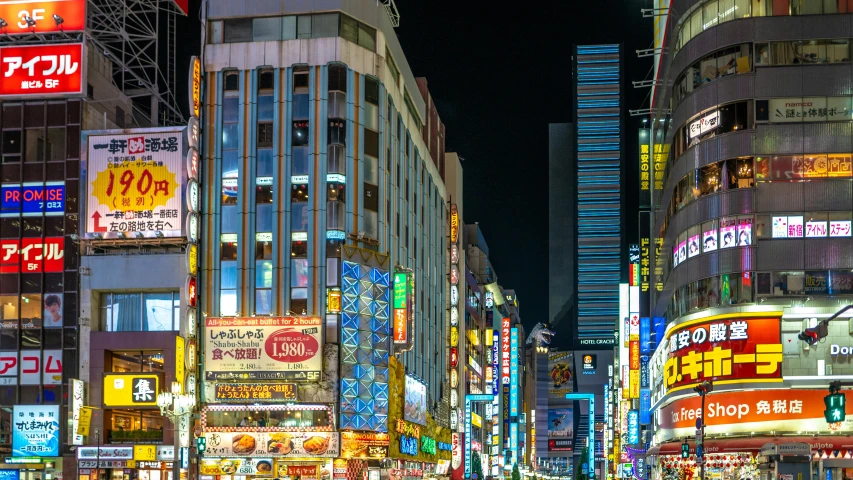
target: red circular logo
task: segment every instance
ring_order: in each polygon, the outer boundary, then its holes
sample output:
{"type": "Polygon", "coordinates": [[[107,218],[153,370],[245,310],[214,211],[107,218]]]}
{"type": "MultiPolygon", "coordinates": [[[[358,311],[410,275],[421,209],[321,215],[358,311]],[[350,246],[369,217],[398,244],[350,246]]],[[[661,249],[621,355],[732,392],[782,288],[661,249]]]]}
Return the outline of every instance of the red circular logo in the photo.
{"type": "Polygon", "coordinates": [[[319,343],[314,337],[291,329],[282,329],[275,332],[266,340],[264,348],[267,355],[274,360],[281,362],[301,362],[309,359],[315,356],[319,349],[319,343]]]}

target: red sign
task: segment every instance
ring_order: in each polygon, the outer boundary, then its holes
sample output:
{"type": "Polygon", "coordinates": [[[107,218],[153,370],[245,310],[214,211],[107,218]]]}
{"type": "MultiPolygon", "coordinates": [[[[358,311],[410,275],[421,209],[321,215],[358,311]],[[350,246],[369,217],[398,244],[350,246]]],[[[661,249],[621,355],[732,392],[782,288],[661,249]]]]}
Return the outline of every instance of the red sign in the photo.
{"type": "Polygon", "coordinates": [[[276,331],[267,338],[264,347],[266,354],[271,358],[277,361],[287,363],[296,363],[305,361],[312,358],[318,353],[320,346],[317,340],[314,336],[287,328],[276,331]]]}
{"type": "Polygon", "coordinates": [[[458,351],[457,347],[451,347],[450,350],[450,364],[451,368],[455,368],[458,364],[458,351]]]}
{"type": "Polygon", "coordinates": [[[510,333],[511,325],[510,318],[502,318],[501,348],[502,352],[502,385],[508,385],[510,381],[510,333]]]}
{"type": "Polygon", "coordinates": [[[197,307],[197,282],[195,277],[189,276],[187,282],[187,297],[188,303],[190,307],[197,307]]]}
{"type": "Polygon", "coordinates": [[[287,474],[290,476],[303,476],[307,477],[316,478],[317,474],[318,465],[303,466],[295,465],[287,465],[287,474]]]}
{"type": "Polygon", "coordinates": [[[0,0],[0,17],[8,23],[3,29],[3,33],[8,35],[56,32],[62,31],[66,32],[81,31],[85,30],[86,14],[86,0],[38,0],[34,1],[18,0],[0,0]],[[31,27],[27,22],[27,16],[33,22],[31,27]],[[54,15],[58,16],[62,23],[55,19],[54,15]]]}
{"type": "Polygon", "coordinates": [[[0,48],[0,67],[3,75],[0,84],[0,96],[67,95],[82,94],[84,85],[83,78],[85,67],[83,60],[83,44],[65,44],[14,46],[0,48]]]}
{"type": "Polygon", "coordinates": [[[407,343],[407,310],[404,308],[394,308],[394,343],[407,343]]]}
{"type": "Polygon", "coordinates": [[[639,370],[640,366],[639,341],[629,341],[630,365],[630,370],[639,370]]]}
{"type": "Polygon", "coordinates": [[[722,381],[768,379],[780,379],[783,355],[780,340],[780,313],[735,314],[725,315],[685,323],[668,332],[666,340],[669,353],[664,369],[665,385],[668,390],[695,385],[706,380],[722,381]]]}
{"type": "Polygon", "coordinates": [[[173,0],[173,1],[175,5],[184,15],[188,15],[189,9],[189,0],[173,0]]]}
{"type": "Polygon", "coordinates": [[[64,237],[29,237],[21,239],[8,239],[0,240],[0,273],[47,273],[64,271],[64,237]]]}

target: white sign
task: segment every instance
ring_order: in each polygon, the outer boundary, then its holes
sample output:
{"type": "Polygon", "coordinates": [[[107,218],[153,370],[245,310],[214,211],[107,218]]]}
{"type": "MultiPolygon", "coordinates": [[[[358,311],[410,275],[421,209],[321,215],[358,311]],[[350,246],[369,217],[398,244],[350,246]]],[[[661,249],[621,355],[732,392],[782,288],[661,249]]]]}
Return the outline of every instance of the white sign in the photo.
{"type": "Polygon", "coordinates": [[[77,460],[97,460],[98,458],[102,459],[117,460],[133,460],[133,447],[117,447],[103,446],[98,449],[95,445],[77,448],[77,460]]]}
{"type": "Polygon", "coordinates": [[[83,445],[84,437],[76,434],[78,429],[80,413],[81,408],[84,404],[84,381],[77,379],[71,379],[71,388],[70,409],[72,413],[72,427],[69,433],[72,445],[83,445]]]}
{"type": "Polygon", "coordinates": [[[453,433],[452,436],[451,446],[452,448],[452,461],[451,465],[454,470],[460,468],[462,461],[462,453],[461,444],[459,436],[459,433],[453,433]]]}
{"type": "Polygon", "coordinates": [[[715,111],[700,118],[689,125],[689,136],[691,139],[702,135],[716,128],[719,123],[719,111],[715,111]]]}
{"type": "Polygon", "coordinates": [[[318,381],[322,370],[322,343],[323,323],[320,317],[258,317],[254,318],[206,318],[205,349],[205,380],[241,379],[246,380],[275,380],[318,381]]]}
{"type": "Polygon", "coordinates": [[[12,457],[25,456],[54,457],[61,455],[60,444],[60,418],[59,405],[14,405],[11,422],[12,432],[12,457]]]}
{"type": "Polygon", "coordinates": [[[846,347],[835,344],[830,346],[830,354],[834,356],[837,355],[841,355],[846,356],[853,355],[853,347],[846,347]]]}
{"type": "Polygon", "coordinates": [[[774,216],[772,219],[772,238],[803,238],[805,234],[804,223],[804,216],[774,216]]]}
{"type": "Polygon", "coordinates": [[[851,112],[851,97],[811,97],[777,98],[769,99],[769,121],[773,123],[791,123],[837,121],[848,121],[852,119],[851,112]]]}
{"type": "Polygon", "coordinates": [[[830,221],[829,236],[832,237],[851,237],[851,221],[847,220],[842,221],[830,221]]]}
{"type": "Polygon", "coordinates": [[[340,452],[339,432],[254,432],[248,433],[226,432],[213,432],[206,434],[206,442],[207,446],[204,455],[211,457],[236,456],[308,457],[318,457],[331,458],[339,456],[340,452]]]}
{"type": "Polygon", "coordinates": [[[62,350],[23,350],[19,352],[10,351],[0,352],[0,385],[38,385],[42,384],[49,385],[60,385],[62,381],[62,350]],[[18,374],[20,370],[20,383],[18,383],[18,374]]]}
{"type": "Polygon", "coordinates": [[[827,236],[827,221],[807,221],[805,225],[805,236],[808,238],[823,237],[827,236]]]}

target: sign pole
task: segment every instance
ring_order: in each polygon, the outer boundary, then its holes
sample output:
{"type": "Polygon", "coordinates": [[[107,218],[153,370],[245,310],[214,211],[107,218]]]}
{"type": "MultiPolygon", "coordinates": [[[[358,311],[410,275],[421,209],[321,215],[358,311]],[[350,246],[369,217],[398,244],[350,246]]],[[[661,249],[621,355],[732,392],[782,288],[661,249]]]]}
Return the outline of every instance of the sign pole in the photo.
{"type": "MultiPolygon", "coordinates": [[[[701,413],[702,412],[701,424],[702,442],[704,442],[705,432],[705,415],[706,395],[704,392],[702,395],[701,413]]],[[[704,459],[701,459],[700,468],[700,480],[705,480],[705,464],[704,459]]],[[[699,451],[698,449],[701,448],[699,443],[697,441],[697,452],[699,451]]]]}

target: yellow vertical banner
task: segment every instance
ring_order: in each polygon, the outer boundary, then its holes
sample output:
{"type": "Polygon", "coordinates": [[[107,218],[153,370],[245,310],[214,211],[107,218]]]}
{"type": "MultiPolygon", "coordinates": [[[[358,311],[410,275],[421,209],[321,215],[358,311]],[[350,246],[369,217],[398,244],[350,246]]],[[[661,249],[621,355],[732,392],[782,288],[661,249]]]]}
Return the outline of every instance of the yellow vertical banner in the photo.
{"type": "Polygon", "coordinates": [[[185,373],[186,365],[185,340],[182,336],[176,336],[175,361],[175,381],[179,382],[181,386],[181,392],[183,392],[186,372],[185,373]]]}
{"type": "Polygon", "coordinates": [[[91,407],[84,406],[80,408],[79,417],[76,434],[84,437],[89,435],[89,431],[91,423],[92,413],[94,409],[91,407]]]}

